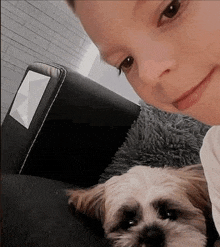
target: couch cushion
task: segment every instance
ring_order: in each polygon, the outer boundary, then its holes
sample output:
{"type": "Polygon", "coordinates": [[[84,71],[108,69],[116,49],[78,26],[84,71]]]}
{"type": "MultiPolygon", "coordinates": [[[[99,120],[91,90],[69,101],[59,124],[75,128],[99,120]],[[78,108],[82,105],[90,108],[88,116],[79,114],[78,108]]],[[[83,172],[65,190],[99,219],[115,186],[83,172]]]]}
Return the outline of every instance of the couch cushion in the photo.
{"type": "Polygon", "coordinates": [[[67,198],[65,194],[65,189],[73,186],[61,182],[37,177],[21,175],[3,175],[2,192],[1,198],[3,213],[3,239],[5,247],[22,246],[59,247],[63,246],[68,247],[81,247],[86,246],[90,247],[107,246],[107,241],[104,236],[100,223],[79,215],[72,215],[67,203],[67,198]]]}

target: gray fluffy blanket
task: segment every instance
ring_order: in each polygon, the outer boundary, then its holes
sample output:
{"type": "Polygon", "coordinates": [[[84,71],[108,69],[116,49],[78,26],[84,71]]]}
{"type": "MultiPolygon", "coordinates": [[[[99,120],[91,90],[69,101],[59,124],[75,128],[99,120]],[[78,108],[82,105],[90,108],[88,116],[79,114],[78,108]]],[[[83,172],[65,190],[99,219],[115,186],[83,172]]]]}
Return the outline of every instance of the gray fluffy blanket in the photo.
{"type": "Polygon", "coordinates": [[[199,152],[204,136],[210,127],[187,116],[176,114],[166,113],[142,102],[140,102],[141,109],[139,117],[133,124],[127,135],[126,140],[116,153],[110,165],[106,168],[99,181],[100,183],[104,182],[115,175],[120,175],[126,172],[132,167],[136,165],[144,165],[154,167],[165,167],[163,166],[180,167],[200,163],[199,152]]]}

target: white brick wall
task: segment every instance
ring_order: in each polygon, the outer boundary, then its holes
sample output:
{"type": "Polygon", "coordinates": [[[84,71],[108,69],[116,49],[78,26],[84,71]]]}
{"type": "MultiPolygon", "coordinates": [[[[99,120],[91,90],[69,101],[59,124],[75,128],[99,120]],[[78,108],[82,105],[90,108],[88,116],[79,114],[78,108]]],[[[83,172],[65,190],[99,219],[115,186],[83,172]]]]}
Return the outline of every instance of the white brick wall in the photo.
{"type": "Polygon", "coordinates": [[[3,121],[6,114],[20,83],[24,73],[28,65],[36,61],[53,62],[62,64],[77,70],[88,45],[92,42],[85,33],[77,19],[64,1],[58,0],[51,1],[45,0],[1,0],[1,78],[2,84],[1,89],[1,122],[3,121]]]}

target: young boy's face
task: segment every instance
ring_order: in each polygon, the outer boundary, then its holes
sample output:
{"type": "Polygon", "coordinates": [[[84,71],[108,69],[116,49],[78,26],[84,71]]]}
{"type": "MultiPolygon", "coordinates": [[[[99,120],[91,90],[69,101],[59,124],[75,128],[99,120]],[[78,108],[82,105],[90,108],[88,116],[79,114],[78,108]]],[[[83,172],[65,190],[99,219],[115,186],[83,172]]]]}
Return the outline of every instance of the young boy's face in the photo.
{"type": "Polygon", "coordinates": [[[99,49],[104,60],[108,63],[118,68],[120,67],[135,90],[144,101],[166,111],[186,114],[206,123],[214,125],[220,124],[220,5],[220,1],[171,0],[161,1],[129,0],[131,1],[117,0],[111,1],[76,1],[76,13],[79,17],[86,31],[99,49]]]}

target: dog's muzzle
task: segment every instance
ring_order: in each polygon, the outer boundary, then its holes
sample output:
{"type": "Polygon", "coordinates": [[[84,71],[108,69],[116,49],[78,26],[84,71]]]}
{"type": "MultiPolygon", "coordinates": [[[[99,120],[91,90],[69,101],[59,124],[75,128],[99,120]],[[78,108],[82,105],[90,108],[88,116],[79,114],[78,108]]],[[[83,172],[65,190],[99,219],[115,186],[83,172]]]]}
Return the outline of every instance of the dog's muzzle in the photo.
{"type": "Polygon", "coordinates": [[[142,231],[140,234],[139,241],[140,244],[144,244],[147,247],[164,247],[165,245],[165,234],[163,230],[159,227],[155,225],[151,225],[153,226],[146,226],[142,231]]]}

